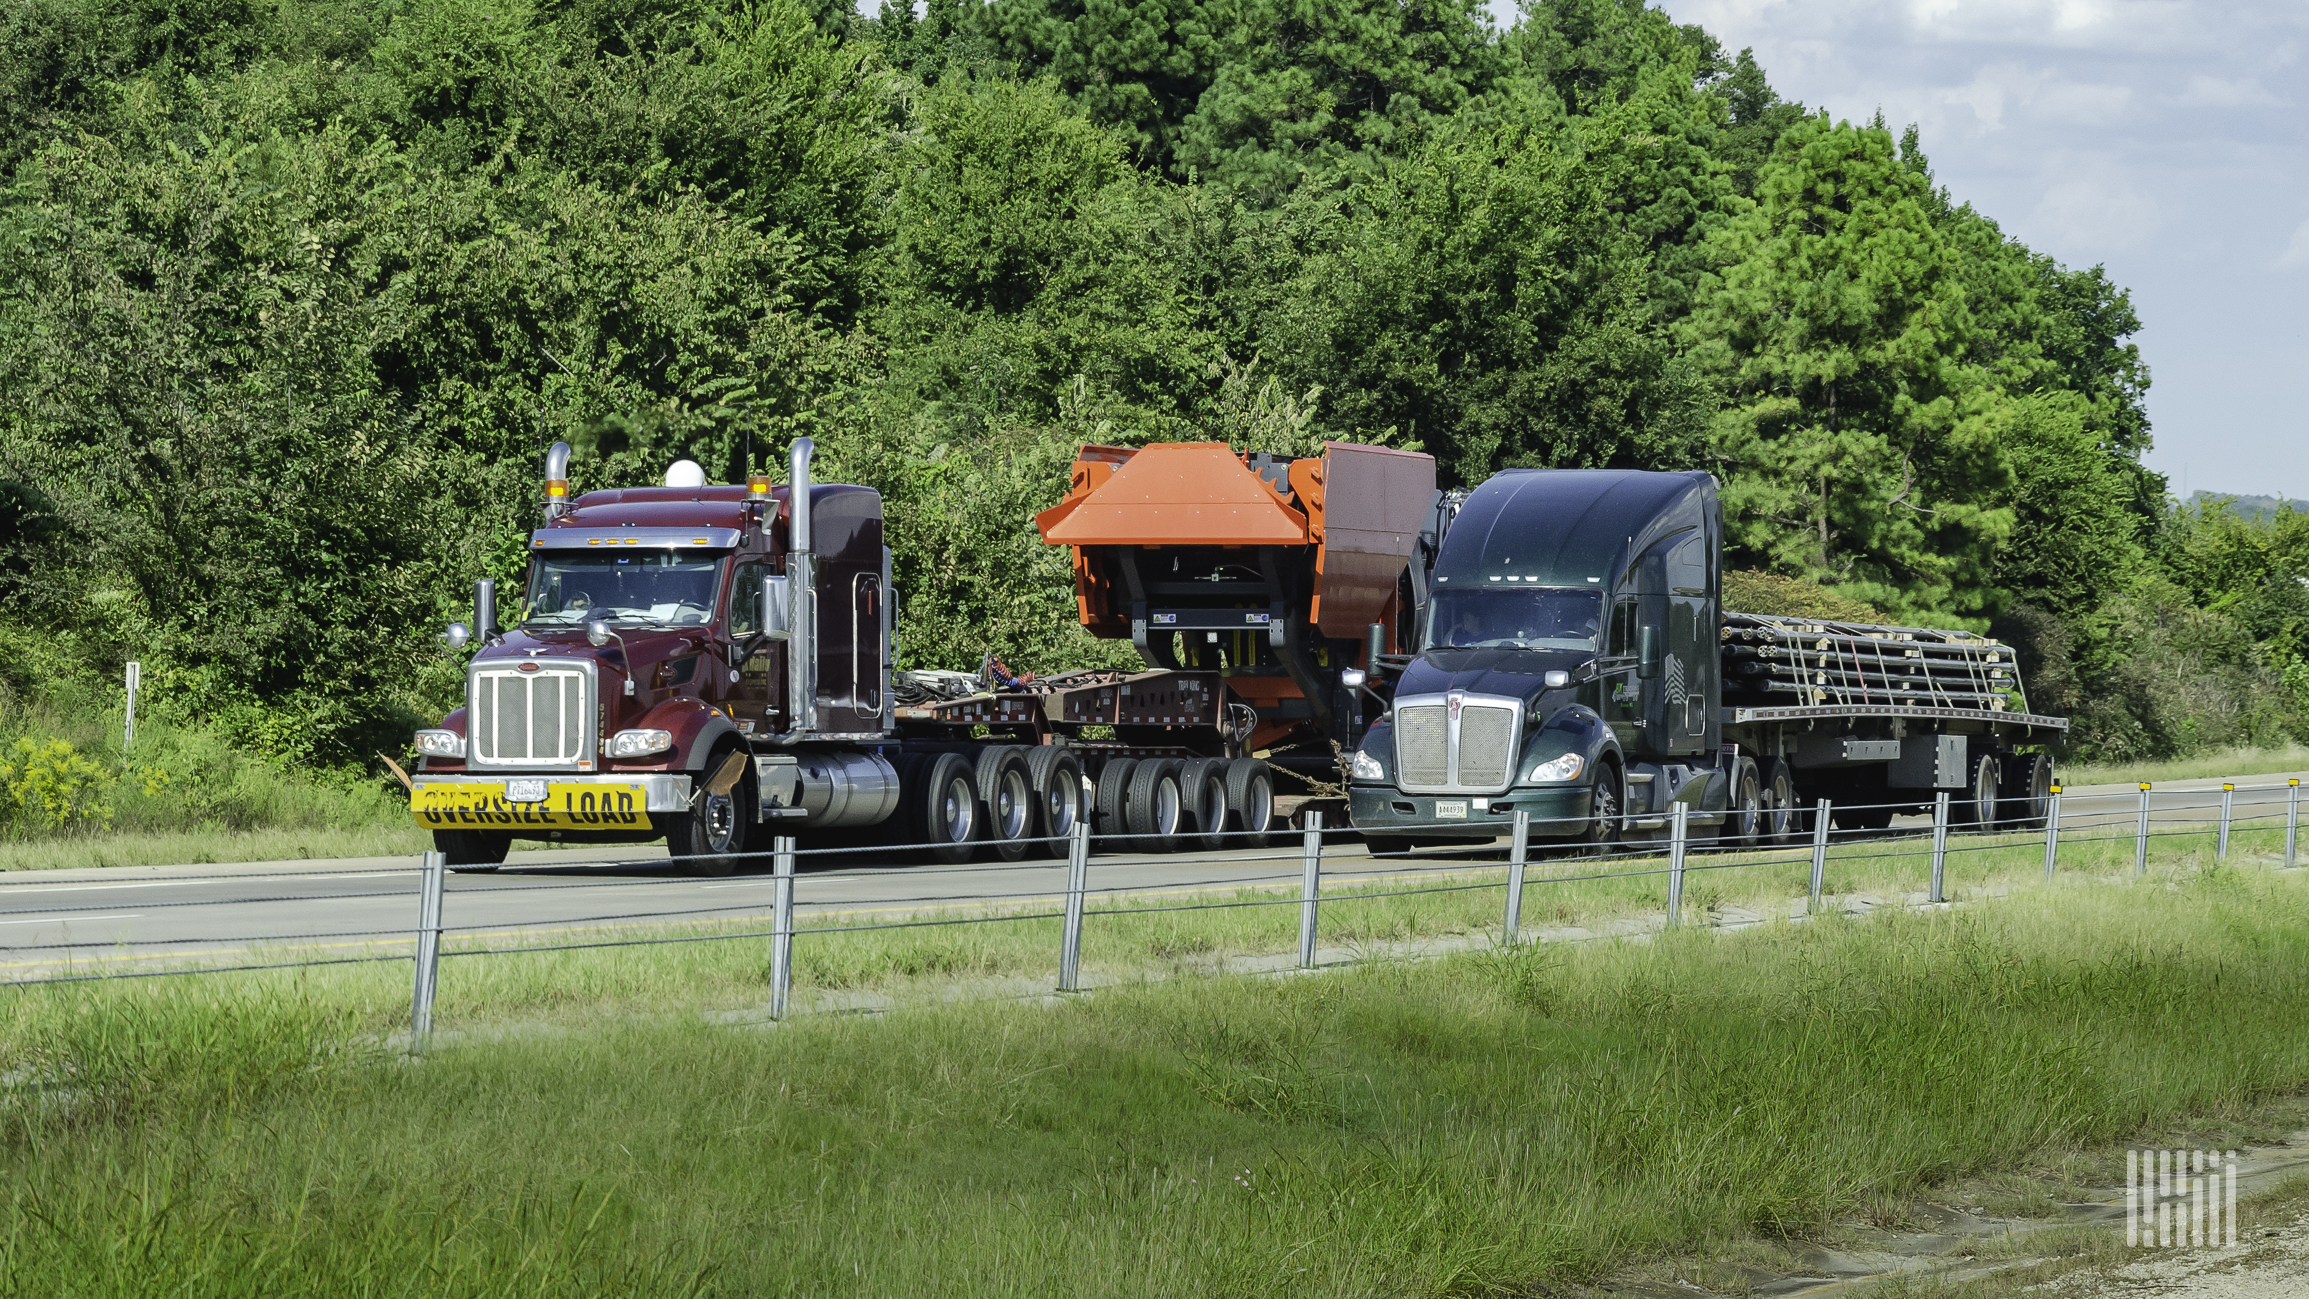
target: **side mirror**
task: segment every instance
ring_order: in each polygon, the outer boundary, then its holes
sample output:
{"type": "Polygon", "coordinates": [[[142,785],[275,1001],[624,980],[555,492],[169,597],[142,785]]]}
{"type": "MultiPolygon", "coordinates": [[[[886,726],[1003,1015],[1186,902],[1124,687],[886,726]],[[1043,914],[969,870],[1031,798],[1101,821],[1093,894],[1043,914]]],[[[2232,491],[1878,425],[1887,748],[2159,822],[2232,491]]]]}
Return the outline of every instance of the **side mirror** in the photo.
{"type": "Polygon", "coordinates": [[[1639,679],[1649,680],[1659,677],[1661,662],[1658,629],[1655,625],[1644,625],[1639,630],[1637,675],[1639,679]]]}
{"type": "Polygon", "coordinates": [[[775,575],[764,575],[761,580],[760,593],[760,635],[764,640],[783,641],[790,639],[791,610],[788,595],[788,577],[775,575]]]}
{"type": "Polygon", "coordinates": [[[589,644],[597,648],[607,645],[613,637],[606,620],[598,618],[587,619],[584,625],[586,638],[589,644]]]}
{"type": "Polygon", "coordinates": [[[465,624],[458,622],[450,622],[440,638],[451,650],[460,650],[471,641],[471,633],[465,624]]]}
{"type": "Polygon", "coordinates": [[[1351,689],[1363,687],[1367,679],[1366,673],[1361,669],[1350,668],[1342,671],[1341,676],[1342,684],[1351,689]]]}

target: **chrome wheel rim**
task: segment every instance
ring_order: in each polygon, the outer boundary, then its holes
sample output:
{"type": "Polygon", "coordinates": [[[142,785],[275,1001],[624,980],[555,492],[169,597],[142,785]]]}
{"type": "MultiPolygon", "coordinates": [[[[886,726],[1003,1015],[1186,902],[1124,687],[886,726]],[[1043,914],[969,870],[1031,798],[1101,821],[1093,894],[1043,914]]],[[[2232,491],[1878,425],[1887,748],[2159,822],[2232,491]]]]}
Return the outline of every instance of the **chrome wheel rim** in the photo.
{"type": "Polygon", "coordinates": [[[975,818],[975,799],[966,781],[956,779],[948,783],[943,799],[941,813],[941,829],[949,843],[967,843],[973,835],[975,818]]]}
{"type": "Polygon", "coordinates": [[[1154,832],[1159,835],[1169,835],[1176,832],[1180,818],[1181,804],[1178,782],[1173,778],[1167,776],[1157,782],[1154,798],[1154,832]]]}
{"type": "Polygon", "coordinates": [[[1024,776],[1014,770],[1005,773],[998,786],[996,814],[998,831],[1003,839],[1013,840],[1023,838],[1030,832],[1029,818],[1031,801],[1024,776]]]}
{"type": "Polygon", "coordinates": [[[1248,804],[1244,810],[1244,830],[1255,833],[1264,831],[1271,821],[1272,809],[1272,788],[1263,780],[1251,782],[1248,798],[1248,804]]]}
{"type": "Polygon", "coordinates": [[[702,809],[707,843],[716,853],[730,851],[735,838],[737,826],[736,802],[733,797],[707,794],[702,809]]]}
{"type": "Polygon", "coordinates": [[[1078,781],[1068,772],[1062,769],[1054,774],[1054,782],[1046,792],[1048,826],[1053,837],[1065,837],[1071,833],[1078,816],[1078,807],[1081,795],[1078,781]]]}

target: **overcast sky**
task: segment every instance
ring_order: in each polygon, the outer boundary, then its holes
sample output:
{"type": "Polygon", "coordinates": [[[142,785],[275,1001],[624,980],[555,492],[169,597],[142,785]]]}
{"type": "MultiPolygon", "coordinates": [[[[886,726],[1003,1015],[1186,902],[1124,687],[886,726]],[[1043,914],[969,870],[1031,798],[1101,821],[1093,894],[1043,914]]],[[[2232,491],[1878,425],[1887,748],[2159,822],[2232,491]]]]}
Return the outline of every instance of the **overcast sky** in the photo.
{"type": "MultiPolygon", "coordinates": [[[[2130,288],[2145,328],[2136,338],[2154,375],[2147,402],[2156,444],[2148,459],[2180,496],[2196,489],[2309,498],[2309,198],[2309,138],[2302,85],[2309,58],[2309,0],[1787,0],[1663,0],[1675,21],[1700,23],[1731,51],[1749,46],[1781,95],[1859,122],[1880,109],[1894,130],[1914,121],[1939,182],[2029,245],[2072,266],[2106,265],[2115,282],[2130,288]]],[[[1494,0],[1495,14],[1512,21],[1512,0],[1494,0]]]]}

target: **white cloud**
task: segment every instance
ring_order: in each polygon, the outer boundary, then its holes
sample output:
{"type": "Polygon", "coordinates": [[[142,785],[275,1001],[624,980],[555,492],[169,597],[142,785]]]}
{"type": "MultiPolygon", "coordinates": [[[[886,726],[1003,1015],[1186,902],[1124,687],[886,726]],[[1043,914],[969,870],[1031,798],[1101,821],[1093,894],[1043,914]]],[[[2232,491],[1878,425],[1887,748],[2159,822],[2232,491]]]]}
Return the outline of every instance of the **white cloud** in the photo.
{"type": "Polygon", "coordinates": [[[2281,268],[2294,269],[2309,268],[2309,220],[2305,220],[2293,232],[2286,250],[2279,258],[2277,264],[2281,268]]]}
{"type": "Polygon", "coordinates": [[[2158,199],[2137,187],[2126,170],[2108,158],[2076,159],[2049,176],[2038,203],[2027,219],[2027,227],[2039,233],[2040,247],[2072,262],[2141,248],[2162,224],[2158,199]]]}

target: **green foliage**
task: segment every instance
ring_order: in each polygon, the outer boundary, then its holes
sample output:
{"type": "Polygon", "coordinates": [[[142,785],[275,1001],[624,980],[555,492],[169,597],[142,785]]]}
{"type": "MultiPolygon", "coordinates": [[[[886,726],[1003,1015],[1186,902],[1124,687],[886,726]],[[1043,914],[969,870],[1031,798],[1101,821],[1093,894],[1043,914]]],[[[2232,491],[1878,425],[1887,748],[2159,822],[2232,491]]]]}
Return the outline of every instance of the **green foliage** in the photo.
{"type": "Polygon", "coordinates": [[[52,739],[44,743],[21,736],[8,754],[0,757],[0,834],[30,837],[68,829],[109,829],[112,811],[103,798],[114,781],[113,774],[78,752],[67,741],[52,739]]]}
{"type": "Polygon", "coordinates": [[[1728,570],[1722,575],[1725,608],[1747,613],[1867,623],[1884,623],[1887,617],[1880,611],[1813,582],[1760,570],[1728,570]]]}
{"type": "MultiPolygon", "coordinates": [[[[570,440],[577,488],[651,481],[679,456],[730,482],[811,435],[832,471],[885,492],[904,610],[900,662],[969,668],[986,651],[1043,670],[1122,660],[1075,627],[1065,559],[1032,533],[1078,443],[1207,438],[1297,452],[1338,436],[1428,449],[1457,486],[1507,466],[1711,467],[1723,479],[1738,562],[1907,619],[2003,628],[2082,725],[2077,745],[2159,754],[2293,727],[2280,676],[2304,646],[2295,548],[2167,515],[2163,481],[2146,471],[2140,321],[2122,286],[2029,249],[1935,186],[1917,134],[1828,122],[1779,97],[1754,59],[1638,0],[1533,0],[1503,33],[1475,0],[1006,0],[884,4],[871,19],[824,0],[392,4],[0,0],[0,587],[53,666],[0,665],[12,699],[84,699],[131,657],[144,663],[155,715],[257,762],[323,767],[333,788],[456,701],[460,666],[431,640],[478,577],[516,578],[545,445],[570,440]],[[2202,662],[2211,694],[2143,685],[2202,662]]],[[[241,780],[172,769],[164,802],[241,780]]],[[[222,794],[198,819],[233,821],[255,802],[222,794]]],[[[110,802],[125,825],[145,796],[124,785],[110,802]]]]}
{"type": "Polygon", "coordinates": [[[1754,560],[1848,588],[1854,595],[1906,615],[1936,609],[1976,614],[1994,603],[1986,558],[2011,530],[2011,511],[1994,502],[2012,481],[2001,435],[2010,418],[2009,399],[1965,360],[1975,329],[1955,249],[1933,222],[1925,180],[1902,164],[1886,131],[1813,121],[1789,132],[1759,182],[1755,208],[1711,237],[1722,272],[1683,329],[1696,353],[1723,382],[1730,401],[1716,422],[1716,453],[1724,465],[1727,529],[1731,543],[1754,560]]]}

